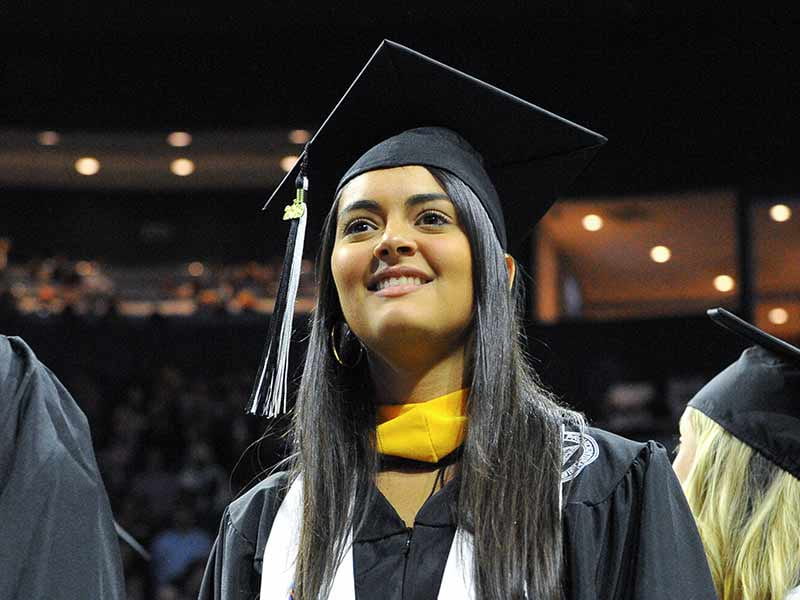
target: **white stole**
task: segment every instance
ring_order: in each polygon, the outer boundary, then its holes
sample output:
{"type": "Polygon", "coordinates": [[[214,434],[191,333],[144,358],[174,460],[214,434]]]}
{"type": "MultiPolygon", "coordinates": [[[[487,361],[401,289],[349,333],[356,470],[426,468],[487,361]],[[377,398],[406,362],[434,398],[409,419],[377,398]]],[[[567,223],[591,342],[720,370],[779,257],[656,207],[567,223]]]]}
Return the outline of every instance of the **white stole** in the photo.
{"type": "MultiPolygon", "coordinates": [[[[261,579],[260,600],[290,600],[294,583],[296,558],[299,546],[299,534],[302,511],[302,481],[298,479],[293,482],[277,513],[265,548],[261,579]]],[[[472,574],[472,535],[458,528],[448,555],[437,600],[474,600],[474,588],[472,574]]],[[[328,600],[355,600],[355,594],[352,540],[348,535],[345,554],[336,571],[328,600]]]]}
{"type": "MultiPolygon", "coordinates": [[[[299,545],[299,534],[302,512],[302,481],[298,478],[292,484],[276,515],[265,549],[262,571],[260,600],[290,600],[294,581],[296,557],[299,545]]],[[[458,527],[449,552],[437,600],[474,600],[473,559],[473,543],[471,534],[458,527]]],[[[577,477],[583,469],[598,458],[599,450],[596,440],[586,433],[566,431],[562,425],[562,458],[565,468],[569,461],[571,466],[563,471],[559,488],[559,509],[563,508],[563,484],[577,477]],[[577,454],[577,460],[571,459],[577,454]]],[[[346,551],[337,569],[328,600],[355,600],[354,571],[352,547],[352,533],[346,541],[346,551]]]]}

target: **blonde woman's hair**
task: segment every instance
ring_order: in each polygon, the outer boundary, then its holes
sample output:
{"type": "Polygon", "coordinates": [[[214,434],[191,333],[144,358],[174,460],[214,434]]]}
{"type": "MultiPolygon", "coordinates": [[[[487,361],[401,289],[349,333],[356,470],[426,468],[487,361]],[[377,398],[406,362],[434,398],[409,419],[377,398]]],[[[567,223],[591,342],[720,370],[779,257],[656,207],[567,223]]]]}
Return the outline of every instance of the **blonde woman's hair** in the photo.
{"type": "Polygon", "coordinates": [[[698,525],[718,595],[720,600],[782,600],[790,589],[800,584],[800,481],[733,436],[695,408],[685,411],[697,442],[695,461],[682,485],[698,525]]]}

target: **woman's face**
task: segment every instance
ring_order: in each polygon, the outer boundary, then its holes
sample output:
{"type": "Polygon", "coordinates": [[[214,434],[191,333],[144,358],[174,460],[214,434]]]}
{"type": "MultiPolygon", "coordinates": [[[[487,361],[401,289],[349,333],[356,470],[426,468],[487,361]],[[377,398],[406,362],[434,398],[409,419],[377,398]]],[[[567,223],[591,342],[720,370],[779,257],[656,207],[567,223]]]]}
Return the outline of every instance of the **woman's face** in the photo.
{"type": "Polygon", "coordinates": [[[344,316],[351,329],[370,350],[391,364],[397,361],[435,360],[431,353],[449,353],[463,344],[472,319],[473,303],[472,260],[469,241],[460,223],[454,206],[434,177],[422,166],[407,166],[367,172],[351,180],[342,190],[339,202],[335,242],[331,258],[331,269],[344,316]]]}
{"type": "Polygon", "coordinates": [[[696,439],[689,417],[689,411],[694,409],[687,407],[684,412],[679,422],[680,438],[679,450],[673,462],[673,468],[681,483],[685,481],[694,463],[696,451],[696,439]]]}

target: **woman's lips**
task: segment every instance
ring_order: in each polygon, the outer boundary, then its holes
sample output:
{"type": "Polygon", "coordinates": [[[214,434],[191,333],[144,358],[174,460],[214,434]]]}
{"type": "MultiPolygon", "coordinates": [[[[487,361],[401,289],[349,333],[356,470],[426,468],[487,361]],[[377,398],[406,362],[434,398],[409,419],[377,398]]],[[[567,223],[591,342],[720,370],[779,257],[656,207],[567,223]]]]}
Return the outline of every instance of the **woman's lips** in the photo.
{"type": "Polygon", "coordinates": [[[375,296],[386,297],[396,297],[406,295],[422,288],[430,282],[419,284],[404,284],[392,286],[373,292],[375,296]]]}

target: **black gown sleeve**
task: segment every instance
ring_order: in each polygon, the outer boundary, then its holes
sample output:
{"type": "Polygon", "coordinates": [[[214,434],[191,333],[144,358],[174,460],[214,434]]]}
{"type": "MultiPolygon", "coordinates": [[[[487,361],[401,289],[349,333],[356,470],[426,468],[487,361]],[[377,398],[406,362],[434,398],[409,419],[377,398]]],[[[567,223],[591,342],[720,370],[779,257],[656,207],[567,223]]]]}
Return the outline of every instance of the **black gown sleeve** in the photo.
{"type": "Polygon", "coordinates": [[[68,392],[20,338],[0,336],[0,597],[4,600],[123,600],[125,596],[120,552],[108,498],[95,459],[87,420],[68,392]]]}
{"type": "Polygon", "coordinates": [[[640,516],[641,521],[634,575],[629,588],[631,598],[653,600],[679,598],[683,600],[713,600],[717,598],[701,539],[683,492],[672,468],[665,449],[650,442],[650,455],[642,489],[640,516]]]}
{"type": "Polygon", "coordinates": [[[260,592],[262,565],[265,545],[276,514],[285,493],[288,477],[286,473],[281,472],[273,475],[258,484],[227,507],[221,520],[219,531],[207,563],[199,594],[199,600],[256,600],[260,592]]]}
{"type": "Polygon", "coordinates": [[[257,597],[259,589],[258,581],[253,567],[255,555],[255,544],[232,526],[228,507],[223,515],[218,535],[212,548],[201,585],[199,596],[199,600],[251,600],[257,597]]]}
{"type": "Polygon", "coordinates": [[[575,600],[715,600],[716,595],[702,544],[694,520],[664,448],[653,442],[638,444],[598,430],[592,430],[598,444],[599,456],[594,464],[589,464],[577,479],[565,505],[564,524],[567,573],[568,597],[575,600]]]}

